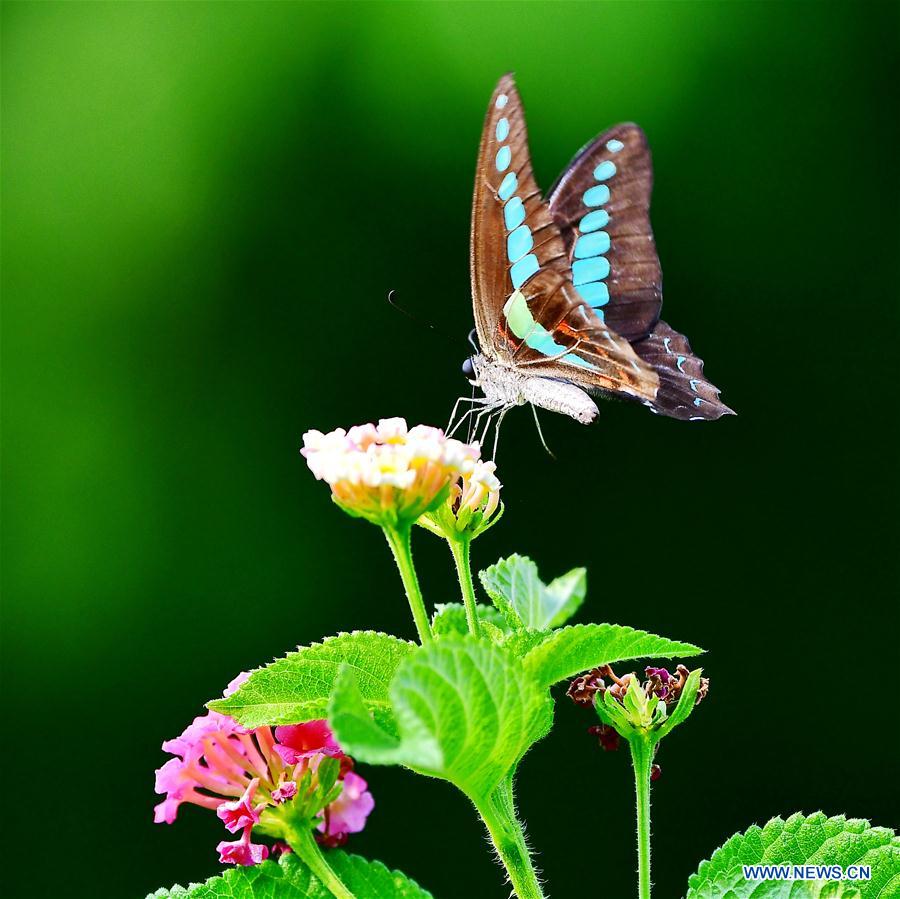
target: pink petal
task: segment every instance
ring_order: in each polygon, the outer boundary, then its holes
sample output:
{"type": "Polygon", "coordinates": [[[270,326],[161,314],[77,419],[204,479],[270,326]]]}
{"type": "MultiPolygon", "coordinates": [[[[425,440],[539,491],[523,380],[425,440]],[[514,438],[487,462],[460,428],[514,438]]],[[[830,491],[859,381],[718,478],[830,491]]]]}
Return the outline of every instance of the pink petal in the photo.
{"type": "Polygon", "coordinates": [[[251,806],[253,796],[259,784],[259,779],[255,778],[250,783],[241,797],[237,800],[229,802],[224,802],[219,805],[216,812],[218,817],[224,822],[226,829],[233,833],[258,823],[259,819],[259,812],[251,806]]]}
{"type": "Polygon", "coordinates": [[[232,842],[220,842],[216,847],[219,854],[220,863],[247,866],[258,864],[268,857],[269,852],[268,847],[262,844],[255,844],[242,840],[232,842]]]}
{"type": "Polygon", "coordinates": [[[293,798],[297,792],[297,784],[293,781],[287,781],[271,792],[272,800],[277,804],[281,804],[293,798]]]}
{"type": "Polygon", "coordinates": [[[325,719],[318,719],[301,724],[275,727],[276,744],[274,748],[286,764],[295,764],[302,759],[308,758],[317,753],[324,753],[328,755],[341,755],[341,749],[325,719]]]}
{"type": "Polygon", "coordinates": [[[250,676],[250,672],[241,672],[233,679],[228,684],[223,694],[224,697],[228,697],[237,691],[239,687],[248,680],[250,676]]]}
{"type": "Polygon", "coordinates": [[[175,798],[168,797],[154,807],[154,823],[165,823],[170,824],[174,822],[176,818],[178,809],[182,800],[175,798]]]}
{"type": "Polygon", "coordinates": [[[339,797],[327,807],[327,830],[325,820],[318,826],[318,830],[331,836],[335,835],[360,832],[365,826],[367,817],[374,808],[374,799],[367,789],[367,782],[357,774],[350,771],[343,780],[343,789],[339,797]]]}

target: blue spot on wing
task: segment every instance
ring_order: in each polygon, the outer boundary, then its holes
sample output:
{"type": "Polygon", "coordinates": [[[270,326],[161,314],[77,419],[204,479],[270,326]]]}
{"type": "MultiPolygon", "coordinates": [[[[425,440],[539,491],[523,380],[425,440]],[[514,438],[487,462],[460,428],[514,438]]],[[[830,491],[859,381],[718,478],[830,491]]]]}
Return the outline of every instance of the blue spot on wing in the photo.
{"type": "Polygon", "coordinates": [[[605,160],[598,165],[594,170],[594,178],[598,181],[605,181],[612,177],[616,174],[616,166],[611,160],[605,160]]]}
{"type": "Polygon", "coordinates": [[[601,280],[609,275],[610,268],[609,261],[603,256],[589,259],[581,260],[574,262],[572,266],[573,285],[577,287],[580,285],[595,281],[601,280]]]}
{"type": "Polygon", "coordinates": [[[583,234],[595,231],[606,226],[609,221],[609,215],[607,211],[603,209],[598,209],[589,213],[582,218],[579,224],[579,231],[583,234]]]}
{"type": "Polygon", "coordinates": [[[574,252],[574,258],[579,259],[588,258],[606,253],[610,248],[610,238],[608,233],[604,231],[597,231],[579,237],[575,245],[574,252]]]}
{"type": "Polygon", "coordinates": [[[609,302],[609,294],[607,286],[601,281],[594,281],[577,286],[578,293],[593,307],[603,306],[609,302]]]}
{"type": "Polygon", "coordinates": [[[517,197],[512,197],[506,204],[504,208],[504,218],[506,229],[511,232],[525,221],[526,214],[522,200],[517,197]]]}
{"type": "Polygon", "coordinates": [[[533,248],[534,242],[531,231],[527,225],[521,225],[509,234],[507,240],[507,254],[510,262],[516,262],[533,248]]]}
{"type": "Polygon", "coordinates": [[[514,172],[509,172],[502,181],[498,191],[498,195],[502,201],[509,199],[516,190],[518,186],[517,178],[514,172]]]}
{"type": "Polygon", "coordinates": [[[534,254],[529,254],[516,262],[510,269],[510,277],[514,288],[518,289],[531,277],[539,271],[539,264],[537,258],[534,254]]]}
{"type": "Polygon", "coordinates": [[[601,184],[588,189],[583,196],[583,201],[585,205],[590,207],[601,206],[608,202],[610,198],[610,191],[608,186],[601,184]]]}

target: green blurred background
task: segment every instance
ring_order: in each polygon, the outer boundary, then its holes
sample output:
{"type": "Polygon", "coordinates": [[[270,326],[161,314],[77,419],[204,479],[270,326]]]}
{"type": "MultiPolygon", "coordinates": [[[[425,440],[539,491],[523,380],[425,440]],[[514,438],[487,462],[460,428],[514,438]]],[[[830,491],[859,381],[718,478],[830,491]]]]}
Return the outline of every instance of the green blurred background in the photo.
{"type": "MultiPolygon", "coordinates": [[[[4,696],[8,896],[130,896],[215,873],[220,822],[192,807],[171,828],[150,823],[160,750],[237,672],[344,628],[413,633],[391,560],[376,530],[336,512],[297,454],[302,433],[394,415],[441,425],[465,384],[459,371],[471,322],[467,262],[470,192],[483,112],[497,77],[515,69],[528,113],[536,176],[545,188],[580,145],[609,124],[634,119],[646,129],[655,155],[654,225],[666,279],[666,320],[687,333],[739,418],[698,426],[655,418],[638,406],[606,404],[592,428],[544,416],[556,463],[542,452],[527,413],[508,417],[499,458],[508,515],[475,549],[481,566],[512,550],[531,554],[549,577],[580,563],[590,567],[590,599],[579,620],[613,620],[703,644],[711,698],[665,750],[655,796],[655,877],[660,898],[682,895],[689,872],[734,830],[794,810],[854,813],[896,827],[897,498],[896,395],[898,244],[897,4],[214,4],[3,3],[2,85],[4,696]],[[387,306],[387,290],[446,335],[437,337],[387,306]]],[[[585,732],[590,716],[562,701],[553,734],[528,755],[520,773],[520,804],[553,897],[634,893],[632,797],[625,755],[602,755],[585,732]]],[[[506,897],[471,808],[449,786],[393,769],[366,768],[378,808],[350,848],[405,870],[441,897],[506,897]]],[[[421,574],[432,602],[454,598],[448,560],[436,539],[419,535],[421,574]]]]}

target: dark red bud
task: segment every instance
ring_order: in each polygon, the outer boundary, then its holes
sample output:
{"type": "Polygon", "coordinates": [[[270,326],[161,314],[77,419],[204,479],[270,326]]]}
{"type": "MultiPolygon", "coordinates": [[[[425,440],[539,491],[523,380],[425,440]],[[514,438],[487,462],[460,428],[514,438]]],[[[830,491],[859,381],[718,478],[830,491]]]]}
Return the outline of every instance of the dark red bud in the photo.
{"type": "Polygon", "coordinates": [[[603,724],[592,726],[588,729],[588,733],[598,738],[599,744],[604,751],[617,751],[620,745],[620,737],[613,727],[603,724]]]}

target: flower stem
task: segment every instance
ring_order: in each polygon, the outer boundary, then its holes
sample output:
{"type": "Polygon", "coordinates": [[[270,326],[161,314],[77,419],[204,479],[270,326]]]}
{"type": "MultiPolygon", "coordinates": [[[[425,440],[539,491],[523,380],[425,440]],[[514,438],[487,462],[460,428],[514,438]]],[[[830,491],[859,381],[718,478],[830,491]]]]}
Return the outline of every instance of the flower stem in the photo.
{"type": "Polygon", "coordinates": [[[465,609],[469,631],[476,637],[480,635],[480,627],[477,616],[477,609],[471,570],[470,555],[471,540],[465,536],[460,538],[447,540],[455,563],[465,609]]]}
{"type": "Polygon", "coordinates": [[[291,827],[287,833],[287,841],[296,854],[315,876],[332,894],[337,899],[356,899],[355,894],[347,888],[327,862],[310,829],[305,828],[291,827]]]}
{"type": "Polygon", "coordinates": [[[423,645],[432,640],[432,633],[425,608],[424,602],[412,558],[411,547],[411,527],[399,528],[383,527],[384,532],[395,559],[404,587],[420,640],[423,645]]]}
{"type": "Polygon", "coordinates": [[[654,746],[649,739],[642,735],[636,735],[629,741],[635,777],[636,796],[637,836],[639,887],[639,899],[651,899],[650,865],[650,779],[654,746]]]}
{"type": "Polygon", "coordinates": [[[478,810],[487,827],[492,842],[507,872],[515,894],[518,899],[544,899],[544,894],[539,883],[524,836],[521,823],[517,820],[512,795],[512,781],[510,776],[488,798],[486,802],[477,804],[478,810]]]}

